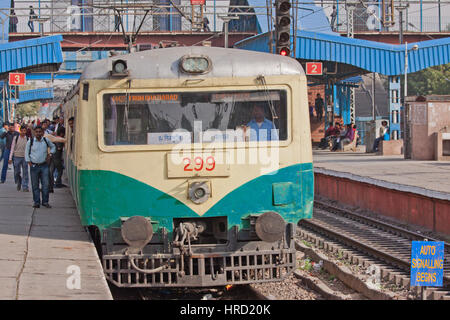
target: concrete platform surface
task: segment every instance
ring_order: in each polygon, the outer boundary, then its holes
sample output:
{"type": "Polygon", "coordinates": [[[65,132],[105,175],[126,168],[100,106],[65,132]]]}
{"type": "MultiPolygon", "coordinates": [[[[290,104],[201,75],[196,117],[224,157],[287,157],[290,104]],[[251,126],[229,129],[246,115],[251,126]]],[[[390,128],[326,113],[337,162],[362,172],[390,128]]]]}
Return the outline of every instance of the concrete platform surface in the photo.
{"type": "Polygon", "coordinates": [[[368,153],[348,152],[331,152],[327,150],[313,150],[313,157],[315,172],[330,175],[342,178],[346,178],[404,192],[410,192],[419,194],[428,197],[444,200],[450,200],[450,161],[425,161],[405,160],[403,156],[382,156],[368,153]]]}
{"type": "Polygon", "coordinates": [[[31,190],[27,193],[16,190],[16,186],[13,181],[13,170],[8,170],[8,176],[5,184],[0,184],[0,251],[0,299],[7,300],[75,300],[82,299],[111,300],[112,296],[103,273],[100,261],[94,246],[86,230],[82,226],[69,188],[55,189],[55,193],[50,194],[51,209],[43,207],[36,209],[32,208],[32,195],[31,190]]]}

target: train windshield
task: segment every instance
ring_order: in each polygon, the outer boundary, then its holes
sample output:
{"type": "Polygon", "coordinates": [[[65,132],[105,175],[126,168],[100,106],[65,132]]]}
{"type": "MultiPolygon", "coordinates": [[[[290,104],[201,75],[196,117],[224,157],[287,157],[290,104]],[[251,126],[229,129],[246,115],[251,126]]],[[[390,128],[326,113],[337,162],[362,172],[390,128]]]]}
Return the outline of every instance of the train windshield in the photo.
{"type": "Polygon", "coordinates": [[[104,137],[105,145],[147,145],[201,142],[214,142],[287,140],[287,94],[285,90],[255,90],[249,91],[182,92],[152,93],[115,93],[103,95],[104,109],[104,137]]]}

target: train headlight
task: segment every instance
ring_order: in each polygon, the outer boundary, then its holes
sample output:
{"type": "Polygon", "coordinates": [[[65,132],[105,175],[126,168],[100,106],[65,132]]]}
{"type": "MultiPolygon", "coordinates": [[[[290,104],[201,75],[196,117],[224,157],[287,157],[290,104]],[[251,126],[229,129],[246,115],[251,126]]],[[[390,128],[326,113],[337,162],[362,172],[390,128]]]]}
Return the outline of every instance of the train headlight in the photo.
{"type": "Polygon", "coordinates": [[[180,68],[183,72],[193,74],[204,74],[210,71],[212,67],[212,65],[211,61],[208,57],[204,56],[194,56],[186,55],[188,56],[183,56],[180,61],[180,68]]]}
{"type": "Polygon", "coordinates": [[[140,250],[146,246],[151,240],[153,235],[153,231],[151,223],[147,218],[140,216],[133,216],[125,221],[122,225],[121,232],[123,240],[132,248],[140,250]]]}
{"type": "Polygon", "coordinates": [[[128,75],[127,70],[127,64],[125,60],[116,60],[112,62],[111,75],[114,76],[126,76],[128,75]]]}
{"type": "Polygon", "coordinates": [[[286,228],[286,224],[284,220],[278,213],[274,212],[266,212],[258,217],[256,221],[255,230],[258,237],[262,240],[266,242],[274,242],[282,239],[286,228]]]}
{"type": "Polygon", "coordinates": [[[197,204],[199,204],[203,203],[209,199],[211,193],[210,188],[208,182],[194,182],[189,185],[189,189],[188,191],[190,200],[197,204]]]}

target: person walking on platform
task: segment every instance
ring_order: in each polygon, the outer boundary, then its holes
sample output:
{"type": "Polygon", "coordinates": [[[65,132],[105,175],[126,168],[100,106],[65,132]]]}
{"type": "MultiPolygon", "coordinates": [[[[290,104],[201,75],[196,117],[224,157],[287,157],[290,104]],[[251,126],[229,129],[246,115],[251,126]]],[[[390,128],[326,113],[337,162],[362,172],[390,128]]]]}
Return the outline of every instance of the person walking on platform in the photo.
{"type": "Polygon", "coordinates": [[[49,201],[49,168],[48,163],[53,154],[57,151],[54,143],[43,137],[44,131],[40,125],[35,128],[35,137],[31,139],[27,143],[25,153],[25,161],[29,164],[30,168],[33,197],[34,205],[33,203],[33,208],[39,208],[41,203],[39,183],[41,183],[42,187],[42,205],[48,208],[51,208],[49,201]],[[50,148],[50,155],[48,152],[48,148],[50,148]]]}
{"type": "Polygon", "coordinates": [[[8,131],[0,135],[0,138],[5,138],[5,147],[2,158],[3,160],[3,164],[1,174],[0,183],[5,183],[6,178],[7,174],[9,158],[12,144],[13,140],[18,134],[14,129],[14,124],[12,123],[8,123],[8,131]]]}
{"type": "Polygon", "coordinates": [[[24,124],[20,129],[20,134],[13,139],[9,160],[9,163],[13,163],[14,167],[14,174],[15,182],[17,185],[17,191],[21,191],[20,190],[22,186],[24,192],[29,192],[28,185],[28,167],[25,161],[25,150],[28,139],[26,133],[27,135],[27,129],[24,124]],[[21,170],[23,175],[23,180],[21,174],[21,170]]]}
{"type": "Polygon", "coordinates": [[[324,101],[321,97],[320,92],[319,94],[318,92],[317,97],[315,100],[315,109],[318,122],[319,121],[321,121],[323,116],[324,101]]]}
{"type": "Polygon", "coordinates": [[[114,30],[115,32],[119,32],[120,30],[121,20],[120,22],[121,18],[118,13],[119,12],[115,12],[114,17],[114,30]]]}
{"type": "Polygon", "coordinates": [[[54,130],[53,135],[58,135],[58,131],[59,129],[64,127],[64,118],[62,117],[56,117],[57,121],[56,119],[56,124],[54,130]]]}
{"type": "Polygon", "coordinates": [[[51,134],[49,135],[53,134],[53,131],[50,126],[51,124],[51,123],[49,119],[45,119],[42,123],[42,125],[41,125],[44,132],[44,134],[51,134]]]}
{"type": "Polygon", "coordinates": [[[12,33],[17,33],[17,29],[18,19],[17,15],[16,15],[14,10],[11,10],[11,12],[9,24],[9,32],[12,33]]]}
{"type": "MultiPolygon", "coordinates": [[[[5,148],[6,140],[6,138],[0,138],[0,162],[3,157],[3,153],[5,148]]],[[[0,135],[7,132],[8,130],[8,126],[6,122],[4,122],[0,128],[0,135]]]]}
{"type": "Polygon", "coordinates": [[[337,26],[335,26],[337,15],[337,10],[335,5],[333,5],[333,7],[332,12],[330,16],[331,16],[331,20],[330,25],[333,32],[335,32],[337,30],[337,26]]]}
{"type": "Polygon", "coordinates": [[[37,16],[34,11],[33,6],[29,6],[30,10],[29,15],[28,25],[30,29],[31,32],[34,32],[34,20],[37,19],[37,16]]]}

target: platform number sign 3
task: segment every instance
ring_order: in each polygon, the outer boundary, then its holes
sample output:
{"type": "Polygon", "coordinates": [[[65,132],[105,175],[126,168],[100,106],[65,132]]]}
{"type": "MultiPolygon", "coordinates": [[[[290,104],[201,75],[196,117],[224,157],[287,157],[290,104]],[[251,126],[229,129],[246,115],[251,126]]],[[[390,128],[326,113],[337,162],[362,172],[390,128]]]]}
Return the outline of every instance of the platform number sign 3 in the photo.
{"type": "Polygon", "coordinates": [[[18,86],[25,85],[25,73],[9,73],[9,85],[14,86],[18,86]]]}
{"type": "Polygon", "coordinates": [[[323,72],[321,71],[323,70],[321,62],[307,62],[306,65],[306,74],[309,75],[322,75],[323,72]]]}

